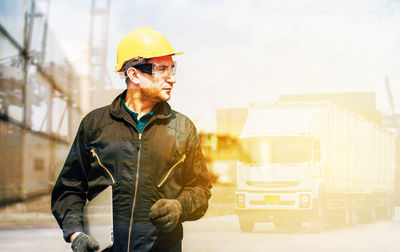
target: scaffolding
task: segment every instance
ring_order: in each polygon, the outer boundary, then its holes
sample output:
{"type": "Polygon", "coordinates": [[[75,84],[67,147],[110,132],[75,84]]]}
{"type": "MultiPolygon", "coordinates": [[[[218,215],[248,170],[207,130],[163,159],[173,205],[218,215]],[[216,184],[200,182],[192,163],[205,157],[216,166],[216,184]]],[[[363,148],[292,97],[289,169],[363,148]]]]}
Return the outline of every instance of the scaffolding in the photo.
{"type": "Polygon", "coordinates": [[[69,145],[77,128],[82,115],[82,111],[79,101],[80,93],[77,78],[70,62],[65,58],[59,45],[48,29],[48,15],[50,8],[50,0],[17,0],[10,4],[5,3],[5,16],[0,17],[0,45],[2,49],[0,53],[0,143],[0,171],[2,175],[0,179],[0,204],[21,200],[49,192],[67,155],[69,145]],[[56,52],[50,56],[49,51],[56,52]]]}
{"type": "Polygon", "coordinates": [[[89,40],[89,53],[91,85],[91,106],[94,108],[104,105],[102,99],[95,99],[96,95],[102,97],[104,93],[109,92],[109,90],[113,88],[111,79],[107,70],[106,61],[107,63],[108,30],[110,7],[110,0],[92,0],[91,5],[90,33],[89,40]]]}

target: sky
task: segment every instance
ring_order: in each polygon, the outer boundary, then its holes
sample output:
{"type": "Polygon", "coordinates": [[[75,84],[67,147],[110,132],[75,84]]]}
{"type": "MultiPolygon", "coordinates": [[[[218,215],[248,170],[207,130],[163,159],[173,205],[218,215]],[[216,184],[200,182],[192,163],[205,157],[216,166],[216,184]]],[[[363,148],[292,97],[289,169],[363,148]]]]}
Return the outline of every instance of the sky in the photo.
{"type": "MultiPolygon", "coordinates": [[[[385,75],[389,77],[396,107],[400,111],[400,1],[375,0],[363,1],[319,1],[315,0],[295,1],[284,0],[280,1],[205,0],[173,0],[167,1],[153,0],[143,1],[111,0],[107,66],[115,88],[123,89],[125,84],[114,72],[116,51],[121,38],[136,27],[145,26],[153,27],[164,35],[176,51],[181,51],[185,53],[174,58],[178,62],[177,79],[170,103],[173,108],[189,116],[201,130],[211,131],[215,130],[216,108],[245,107],[249,102],[274,101],[282,94],[374,91],[376,95],[378,109],[388,112],[389,108],[385,84],[385,75]]],[[[90,1],[72,0],[68,1],[52,0],[49,19],[51,30],[78,71],[84,73],[87,68],[81,58],[87,51],[90,23],[90,1]]]]}

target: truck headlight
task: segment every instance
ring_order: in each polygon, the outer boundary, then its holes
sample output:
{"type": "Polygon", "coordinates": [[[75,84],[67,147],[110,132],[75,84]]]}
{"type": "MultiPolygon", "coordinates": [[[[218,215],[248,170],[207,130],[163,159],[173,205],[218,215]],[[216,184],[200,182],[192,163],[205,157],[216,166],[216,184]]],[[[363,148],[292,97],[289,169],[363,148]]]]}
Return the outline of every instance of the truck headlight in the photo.
{"type": "Polygon", "coordinates": [[[311,206],[311,202],[310,195],[308,194],[301,194],[300,197],[300,208],[309,208],[311,206]]]}
{"type": "Polygon", "coordinates": [[[237,208],[245,208],[245,194],[236,194],[236,204],[237,208]]]}

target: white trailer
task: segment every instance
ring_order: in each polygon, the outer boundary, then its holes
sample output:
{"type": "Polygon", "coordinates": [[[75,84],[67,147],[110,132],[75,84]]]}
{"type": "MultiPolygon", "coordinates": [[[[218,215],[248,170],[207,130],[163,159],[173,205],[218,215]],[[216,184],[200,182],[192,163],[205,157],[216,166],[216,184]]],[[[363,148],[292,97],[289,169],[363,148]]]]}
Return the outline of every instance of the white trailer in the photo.
{"type": "Polygon", "coordinates": [[[391,131],[366,120],[361,116],[329,103],[323,102],[279,102],[279,103],[250,106],[248,117],[241,134],[242,152],[237,168],[236,212],[239,216],[240,229],[246,232],[253,231],[254,223],[273,221],[276,227],[301,225],[306,220],[316,231],[320,231],[325,223],[353,225],[358,221],[370,222],[379,216],[391,218],[393,214],[393,205],[395,194],[395,134],[391,131]]]}

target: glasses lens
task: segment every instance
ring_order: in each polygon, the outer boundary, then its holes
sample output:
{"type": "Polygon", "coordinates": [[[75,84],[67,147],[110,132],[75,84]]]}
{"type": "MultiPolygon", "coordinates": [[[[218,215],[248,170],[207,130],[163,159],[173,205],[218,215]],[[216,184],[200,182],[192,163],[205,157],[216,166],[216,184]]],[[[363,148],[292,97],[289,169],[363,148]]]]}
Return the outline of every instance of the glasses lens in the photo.
{"type": "Polygon", "coordinates": [[[164,77],[168,76],[171,72],[172,71],[175,75],[176,71],[176,61],[175,63],[174,61],[172,66],[164,65],[153,64],[153,73],[159,75],[159,76],[164,77]]]}

